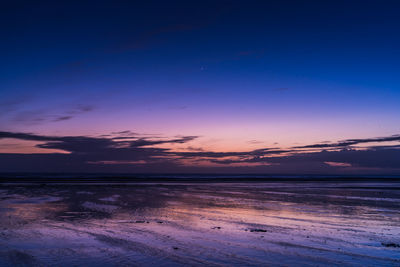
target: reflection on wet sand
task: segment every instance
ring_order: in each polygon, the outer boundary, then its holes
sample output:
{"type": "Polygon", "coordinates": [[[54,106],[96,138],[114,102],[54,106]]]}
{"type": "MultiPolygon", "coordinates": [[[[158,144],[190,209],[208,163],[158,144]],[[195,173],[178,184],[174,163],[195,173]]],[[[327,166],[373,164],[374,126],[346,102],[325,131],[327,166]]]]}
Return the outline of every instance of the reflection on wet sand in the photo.
{"type": "Polygon", "coordinates": [[[158,266],[187,265],[229,266],[236,265],[258,266],[263,265],[347,265],[355,266],[378,265],[400,265],[400,204],[400,189],[398,184],[380,183],[288,183],[280,183],[158,184],[104,185],[49,185],[45,186],[27,185],[4,185],[0,187],[0,266],[28,265],[53,266],[78,266],[154,265],[158,266]]]}

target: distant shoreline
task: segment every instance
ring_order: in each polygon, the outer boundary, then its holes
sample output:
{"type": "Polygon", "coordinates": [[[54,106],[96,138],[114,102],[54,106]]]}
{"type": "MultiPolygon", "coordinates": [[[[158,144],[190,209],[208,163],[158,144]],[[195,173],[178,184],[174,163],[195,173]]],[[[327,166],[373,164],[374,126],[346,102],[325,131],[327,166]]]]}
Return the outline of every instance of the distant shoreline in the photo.
{"type": "Polygon", "coordinates": [[[77,183],[94,184],[98,183],[113,184],[138,183],[156,183],[160,182],[177,183],[245,183],[249,182],[253,183],[262,182],[400,182],[400,176],[393,176],[387,175],[383,176],[353,176],[347,175],[339,176],[309,175],[265,175],[243,174],[153,174],[64,174],[16,173],[0,173],[0,184],[7,183],[14,183],[18,184],[31,183],[46,184],[69,183],[77,183]]]}

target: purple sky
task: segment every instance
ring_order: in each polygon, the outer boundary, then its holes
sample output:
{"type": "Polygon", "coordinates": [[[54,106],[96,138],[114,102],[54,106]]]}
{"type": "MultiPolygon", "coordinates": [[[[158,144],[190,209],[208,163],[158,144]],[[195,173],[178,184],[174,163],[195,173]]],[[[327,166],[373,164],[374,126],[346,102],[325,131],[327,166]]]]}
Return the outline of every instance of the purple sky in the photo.
{"type": "Polygon", "coordinates": [[[1,33],[0,54],[0,172],[16,171],[103,172],[244,172],[286,174],[400,174],[400,77],[398,68],[400,36],[396,33],[400,26],[400,4],[395,1],[129,1],[21,1],[4,4],[0,12],[1,33]]]}

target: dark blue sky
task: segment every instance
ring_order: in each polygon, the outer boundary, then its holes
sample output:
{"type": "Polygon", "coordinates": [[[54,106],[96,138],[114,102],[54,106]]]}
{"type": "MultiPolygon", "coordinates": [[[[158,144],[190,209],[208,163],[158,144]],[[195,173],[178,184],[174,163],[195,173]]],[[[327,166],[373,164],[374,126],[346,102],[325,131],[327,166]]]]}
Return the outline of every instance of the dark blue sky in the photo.
{"type": "MultiPolygon", "coordinates": [[[[398,63],[400,59],[400,3],[396,1],[35,1],[11,1],[3,4],[0,13],[0,59],[0,130],[9,133],[30,133],[42,136],[86,136],[95,137],[128,130],[136,133],[136,138],[154,138],[175,139],[184,136],[197,136],[188,142],[168,142],[151,146],[176,151],[239,152],[268,148],[291,149],[296,146],[353,139],[388,137],[400,133],[400,79],[398,63]]],[[[3,138],[0,142],[0,153],[45,153],[49,151],[37,144],[16,138],[3,138]]],[[[241,158],[244,165],[252,156],[247,154],[241,158]]],[[[202,158],[201,166],[210,162],[210,158],[202,158]]],[[[380,145],[397,145],[398,141],[386,142],[380,145]]],[[[286,169],[274,167],[277,173],[286,169]]],[[[334,162],[347,163],[339,158],[334,162]]],[[[146,156],[140,164],[146,164],[146,156]]],[[[348,163],[353,167],[362,165],[348,163]]],[[[235,161],[239,158],[224,158],[235,161]]]]}

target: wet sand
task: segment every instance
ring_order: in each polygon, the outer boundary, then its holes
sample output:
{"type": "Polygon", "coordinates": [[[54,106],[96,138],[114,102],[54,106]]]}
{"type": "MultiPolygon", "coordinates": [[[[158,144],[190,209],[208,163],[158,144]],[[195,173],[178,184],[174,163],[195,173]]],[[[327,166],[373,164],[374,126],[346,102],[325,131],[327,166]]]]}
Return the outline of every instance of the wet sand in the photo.
{"type": "Polygon", "coordinates": [[[349,266],[400,266],[400,183],[388,182],[349,183],[337,182],[304,182],[232,183],[156,183],[121,185],[94,184],[10,185],[4,184],[0,186],[0,266],[201,266],[349,266]]]}

